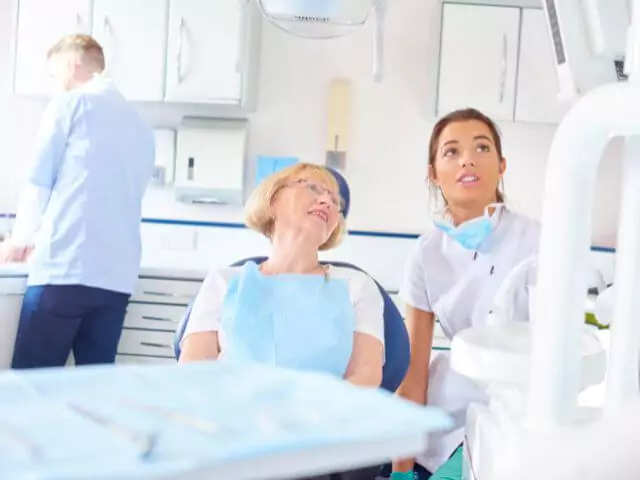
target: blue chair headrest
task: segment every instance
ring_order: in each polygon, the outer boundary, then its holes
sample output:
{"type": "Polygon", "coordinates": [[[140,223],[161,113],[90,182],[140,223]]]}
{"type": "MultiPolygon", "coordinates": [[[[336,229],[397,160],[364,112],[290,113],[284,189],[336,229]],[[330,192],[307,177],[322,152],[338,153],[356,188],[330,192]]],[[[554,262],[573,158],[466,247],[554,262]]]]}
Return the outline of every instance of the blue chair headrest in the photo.
{"type": "Polygon", "coordinates": [[[326,167],[332,174],[336,180],[339,187],[339,191],[344,203],[343,206],[343,216],[346,218],[348,215],[350,207],[350,189],[348,184],[346,180],[341,173],[334,169],[326,167]]]}

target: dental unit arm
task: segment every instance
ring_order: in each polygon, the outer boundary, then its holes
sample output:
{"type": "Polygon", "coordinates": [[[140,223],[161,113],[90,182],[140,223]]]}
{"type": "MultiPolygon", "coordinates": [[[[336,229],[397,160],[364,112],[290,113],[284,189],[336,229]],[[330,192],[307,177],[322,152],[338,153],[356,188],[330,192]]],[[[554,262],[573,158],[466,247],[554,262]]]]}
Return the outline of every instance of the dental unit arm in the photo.
{"type": "MultiPolygon", "coordinates": [[[[464,374],[475,374],[467,366],[490,354],[496,364],[513,361],[515,354],[521,368],[510,370],[511,378],[498,375],[508,370],[503,366],[478,378],[489,394],[489,405],[472,405],[468,411],[466,433],[465,479],[496,480],[523,478],[530,459],[541,455],[542,447],[569,452],[573,446],[563,441],[564,433],[577,431],[586,425],[598,426],[629,406],[640,402],[639,370],[640,346],[640,257],[640,122],[640,0],[544,0],[544,5],[549,24],[558,76],[559,96],[574,103],[558,127],[550,151],[545,184],[537,281],[532,318],[528,327],[517,329],[515,319],[491,319],[486,327],[474,327],[459,333],[452,343],[452,366],[464,374]],[[613,137],[624,137],[626,145],[622,179],[616,260],[615,293],[609,358],[607,363],[600,344],[593,343],[584,327],[584,306],[591,241],[591,213],[598,168],[605,147],[613,137]],[[605,400],[601,409],[586,409],[579,404],[578,394],[606,369],[605,400]],[[505,403],[495,386],[496,380],[521,390],[505,403]],[[526,379],[513,377],[526,364],[526,379]]],[[[571,471],[577,475],[561,478],[579,478],[580,461],[570,466],[561,454],[548,465],[543,475],[550,480],[559,479],[554,472],[571,471]]],[[[607,477],[617,478],[613,470],[607,477]]]]}

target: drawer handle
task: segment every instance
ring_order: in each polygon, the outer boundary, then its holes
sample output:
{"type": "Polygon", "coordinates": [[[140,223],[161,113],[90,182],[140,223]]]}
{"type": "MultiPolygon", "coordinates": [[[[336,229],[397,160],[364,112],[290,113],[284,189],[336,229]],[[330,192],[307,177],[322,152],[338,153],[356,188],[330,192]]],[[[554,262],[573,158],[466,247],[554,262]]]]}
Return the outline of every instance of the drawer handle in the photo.
{"type": "Polygon", "coordinates": [[[143,291],[143,295],[153,296],[160,297],[168,298],[181,299],[189,301],[192,299],[187,295],[176,293],[167,292],[151,291],[143,291]]]}
{"type": "Polygon", "coordinates": [[[169,318],[162,317],[148,316],[143,315],[141,318],[145,320],[149,320],[156,321],[174,323],[178,323],[176,320],[169,318]]]}
{"type": "Polygon", "coordinates": [[[148,291],[143,291],[143,294],[153,296],[170,297],[174,297],[178,295],[168,292],[148,291]]]}
{"type": "Polygon", "coordinates": [[[6,296],[15,297],[17,296],[22,297],[24,296],[24,292],[0,292],[0,296],[6,296]]]}
{"type": "Polygon", "coordinates": [[[150,342],[141,341],[140,344],[142,346],[157,348],[167,349],[171,349],[174,347],[173,346],[165,344],[150,342]]]}

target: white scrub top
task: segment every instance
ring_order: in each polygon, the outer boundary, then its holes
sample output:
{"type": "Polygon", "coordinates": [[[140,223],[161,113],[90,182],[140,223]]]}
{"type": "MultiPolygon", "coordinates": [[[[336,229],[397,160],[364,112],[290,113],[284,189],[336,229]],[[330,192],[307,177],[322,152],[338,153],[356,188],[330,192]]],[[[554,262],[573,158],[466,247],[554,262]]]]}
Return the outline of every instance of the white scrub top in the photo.
{"type": "MultiPolygon", "coordinates": [[[[523,260],[537,253],[540,229],[537,222],[503,208],[496,227],[478,251],[467,250],[440,230],[435,230],[420,237],[406,265],[405,280],[401,295],[406,304],[425,311],[434,313],[447,337],[451,339],[460,331],[473,326],[484,324],[493,304],[496,292],[509,271],[523,260]]],[[[416,457],[417,461],[433,473],[444,463],[463,440],[467,406],[472,402],[487,403],[487,398],[483,391],[469,379],[452,371],[449,366],[449,353],[442,353],[433,358],[430,366],[427,404],[446,409],[455,419],[455,430],[430,435],[428,450],[416,457]]],[[[529,319],[528,285],[533,282],[529,278],[515,293],[514,317],[524,320],[529,319]]]]}

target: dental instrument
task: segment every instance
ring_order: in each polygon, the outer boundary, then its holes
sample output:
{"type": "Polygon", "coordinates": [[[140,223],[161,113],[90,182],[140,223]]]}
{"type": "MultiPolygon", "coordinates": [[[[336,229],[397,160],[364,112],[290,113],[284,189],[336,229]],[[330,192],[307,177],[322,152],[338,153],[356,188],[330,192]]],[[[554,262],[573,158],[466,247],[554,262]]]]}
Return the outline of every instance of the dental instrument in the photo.
{"type": "Polygon", "coordinates": [[[113,433],[127,440],[135,445],[142,459],[146,459],[152,454],[157,438],[155,434],[144,435],[140,435],[131,429],[123,426],[100,415],[91,410],[77,404],[67,403],[68,408],[83,417],[101,426],[106,428],[113,433]]]}

